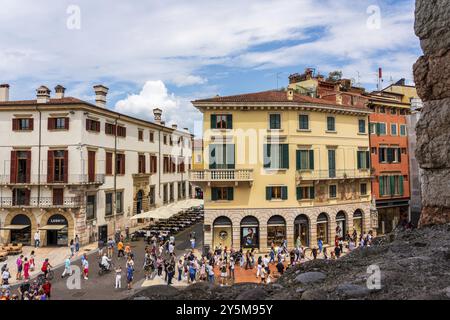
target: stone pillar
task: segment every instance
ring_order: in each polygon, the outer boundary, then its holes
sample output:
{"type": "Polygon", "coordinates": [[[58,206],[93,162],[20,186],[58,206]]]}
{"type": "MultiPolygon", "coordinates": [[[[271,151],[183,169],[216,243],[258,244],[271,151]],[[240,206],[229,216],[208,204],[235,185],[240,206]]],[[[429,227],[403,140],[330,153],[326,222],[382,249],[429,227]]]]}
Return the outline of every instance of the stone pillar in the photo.
{"type": "Polygon", "coordinates": [[[293,248],[295,247],[294,230],[294,226],[293,224],[290,224],[286,225],[286,235],[288,246],[288,248],[293,248]]]}
{"type": "Polygon", "coordinates": [[[417,146],[415,154],[420,166],[423,170],[421,174],[422,182],[422,210],[419,225],[441,224],[450,222],[450,96],[450,7],[448,1],[440,0],[416,0],[415,23],[415,33],[419,38],[424,53],[414,65],[414,76],[418,94],[425,104],[416,128],[417,140],[417,146]]]}
{"type": "Polygon", "coordinates": [[[336,229],[337,225],[335,219],[330,217],[329,224],[329,229],[328,231],[329,235],[328,244],[333,247],[334,247],[336,233],[336,229]]]}
{"type": "Polygon", "coordinates": [[[267,242],[267,226],[261,226],[260,224],[259,229],[259,246],[260,252],[266,252],[268,251],[267,242]]]}
{"type": "Polygon", "coordinates": [[[232,233],[233,233],[232,237],[233,237],[232,241],[232,245],[235,250],[240,250],[240,226],[238,225],[233,224],[232,229],[232,233]]]}
{"type": "Polygon", "coordinates": [[[317,240],[318,242],[317,235],[317,224],[314,222],[310,221],[310,226],[309,224],[310,232],[309,247],[312,248],[316,247],[317,249],[317,240]]]}

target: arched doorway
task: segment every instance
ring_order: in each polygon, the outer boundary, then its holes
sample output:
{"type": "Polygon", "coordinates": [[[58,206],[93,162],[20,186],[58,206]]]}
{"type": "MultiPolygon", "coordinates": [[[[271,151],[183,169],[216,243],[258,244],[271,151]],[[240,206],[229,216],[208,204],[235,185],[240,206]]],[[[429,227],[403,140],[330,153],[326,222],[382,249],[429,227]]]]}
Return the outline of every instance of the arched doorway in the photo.
{"type": "Polygon", "coordinates": [[[286,238],[286,223],[285,219],[281,216],[279,215],[275,215],[270,218],[267,223],[267,247],[271,247],[272,243],[275,246],[281,246],[286,238]]]}
{"type": "Polygon", "coordinates": [[[300,214],[295,218],[294,223],[294,239],[296,247],[299,243],[297,242],[300,241],[300,245],[303,246],[309,246],[309,220],[307,216],[303,214],[300,214]]]}
{"type": "Polygon", "coordinates": [[[31,221],[29,217],[23,214],[18,214],[11,220],[10,229],[10,237],[11,243],[21,243],[24,245],[31,245],[31,221]]]}
{"type": "Polygon", "coordinates": [[[339,211],[336,216],[336,235],[340,238],[344,238],[347,232],[346,227],[346,215],[344,211],[339,211]]]}
{"type": "Polygon", "coordinates": [[[354,211],[353,218],[353,227],[356,232],[358,237],[362,234],[363,230],[363,214],[362,210],[358,209],[354,211]]]}
{"type": "Polygon", "coordinates": [[[242,248],[259,248],[259,222],[256,217],[252,216],[247,216],[242,219],[240,224],[241,230],[241,244],[242,248]]]}
{"type": "Polygon", "coordinates": [[[47,246],[68,246],[68,221],[63,215],[59,214],[54,214],[48,219],[46,227],[41,228],[47,231],[47,246]]]}
{"type": "Polygon", "coordinates": [[[142,212],[143,208],[143,202],[144,192],[141,190],[139,190],[136,196],[136,214],[140,214],[142,212]]]}
{"type": "Polygon", "coordinates": [[[321,213],[320,213],[317,219],[317,240],[322,239],[322,240],[324,244],[328,244],[329,242],[328,227],[329,223],[327,214],[323,212],[321,213]]]}
{"type": "Polygon", "coordinates": [[[223,248],[227,247],[229,250],[232,246],[232,222],[229,218],[224,216],[220,216],[214,220],[213,225],[213,249],[220,246],[223,248]]]}

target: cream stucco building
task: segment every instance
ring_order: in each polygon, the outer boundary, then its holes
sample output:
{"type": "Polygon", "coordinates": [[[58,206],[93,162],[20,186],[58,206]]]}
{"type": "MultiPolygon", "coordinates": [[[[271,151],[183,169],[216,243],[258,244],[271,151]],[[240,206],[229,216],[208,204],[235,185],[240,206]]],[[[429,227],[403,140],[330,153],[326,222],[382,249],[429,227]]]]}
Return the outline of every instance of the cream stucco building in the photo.
{"type": "Polygon", "coordinates": [[[256,248],[265,252],[272,243],[279,245],[285,238],[291,248],[299,238],[303,246],[316,246],[319,237],[326,243],[334,243],[335,234],[352,233],[355,228],[359,234],[373,229],[375,219],[371,215],[370,165],[368,129],[368,117],[370,110],[365,107],[341,104],[298,94],[292,88],[285,91],[270,91],[192,101],[193,105],[203,113],[204,119],[203,143],[204,151],[204,169],[191,170],[190,181],[204,190],[205,215],[204,238],[205,244],[214,247],[219,245],[236,248],[256,248]]]}

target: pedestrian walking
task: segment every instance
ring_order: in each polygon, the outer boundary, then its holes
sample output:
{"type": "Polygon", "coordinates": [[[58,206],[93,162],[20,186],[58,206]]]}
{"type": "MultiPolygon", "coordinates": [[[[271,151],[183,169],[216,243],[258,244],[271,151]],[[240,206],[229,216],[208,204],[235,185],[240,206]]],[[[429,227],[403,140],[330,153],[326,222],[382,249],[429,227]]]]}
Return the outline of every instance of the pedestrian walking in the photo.
{"type": "Polygon", "coordinates": [[[69,247],[70,247],[71,258],[72,257],[74,256],[75,248],[74,240],[72,239],[71,239],[69,247]]]}
{"type": "Polygon", "coordinates": [[[46,258],[43,263],[41,269],[41,270],[44,274],[44,277],[47,278],[48,274],[48,273],[52,267],[53,266],[49,263],[49,259],[47,258],[46,258]]]}
{"type": "Polygon", "coordinates": [[[111,259],[113,256],[114,252],[114,248],[115,244],[113,239],[111,238],[109,238],[107,244],[107,253],[109,258],[111,259]]]}
{"type": "Polygon", "coordinates": [[[89,263],[87,257],[87,255],[85,254],[83,255],[84,259],[82,261],[82,268],[85,281],[86,280],[88,280],[89,268],[89,263]]]}
{"type": "Polygon", "coordinates": [[[129,255],[127,259],[128,259],[126,264],[127,272],[127,289],[130,290],[132,289],[132,284],[134,272],[134,262],[131,256],[129,255]]]}
{"type": "Polygon", "coordinates": [[[122,241],[121,240],[117,243],[118,257],[118,258],[126,256],[124,254],[124,245],[122,241]]]}
{"type": "Polygon", "coordinates": [[[32,272],[35,270],[35,254],[34,250],[32,251],[31,251],[29,260],[30,268],[29,270],[32,272]]]}
{"type": "Polygon", "coordinates": [[[182,280],[183,271],[184,267],[183,262],[180,258],[177,265],[178,273],[178,281],[181,282],[182,280]]]}
{"type": "Polygon", "coordinates": [[[29,274],[30,264],[27,257],[24,258],[23,266],[24,278],[26,281],[29,280],[30,275],[29,274]]]}
{"type": "Polygon", "coordinates": [[[118,265],[115,270],[115,289],[119,289],[121,288],[121,284],[122,270],[120,266],[121,265],[118,265]]]}
{"type": "Polygon", "coordinates": [[[78,255],[78,253],[80,249],[80,242],[79,237],[80,236],[76,235],[75,240],[75,251],[78,255]]]}
{"type": "Polygon", "coordinates": [[[21,255],[17,258],[16,262],[17,270],[16,276],[16,280],[20,280],[22,279],[23,261],[23,255],[21,255]]]}
{"type": "Polygon", "coordinates": [[[64,263],[64,270],[61,276],[61,278],[64,278],[66,274],[69,274],[70,277],[72,275],[71,264],[71,257],[69,257],[67,258],[66,259],[64,263]]]}
{"type": "Polygon", "coordinates": [[[41,231],[37,230],[34,235],[34,240],[35,248],[38,248],[40,245],[40,232],[41,231]]]}

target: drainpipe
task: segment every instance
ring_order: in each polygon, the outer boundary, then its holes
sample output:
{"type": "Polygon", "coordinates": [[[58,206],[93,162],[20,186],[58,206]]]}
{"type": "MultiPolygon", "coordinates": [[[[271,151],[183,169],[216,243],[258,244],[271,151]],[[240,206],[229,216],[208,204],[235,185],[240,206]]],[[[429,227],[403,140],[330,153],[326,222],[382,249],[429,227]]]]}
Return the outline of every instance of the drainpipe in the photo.
{"type": "Polygon", "coordinates": [[[160,199],[161,197],[161,185],[162,187],[161,178],[161,168],[160,164],[161,160],[161,130],[158,130],[158,141],[159,157],[158,166],[157,171],[158,169],[159,183],[159,188],[158,193],[160,199]]]}
{"type": "MultiPolygon", "coordinates": [[[[116,168],[117,154],[117,126],[118,122],[117,121],[120,117],[119,115],[119,117],[115,119],[114,146],[114,160],[112,164],[112,168],[114,171],[114,185],[113,187],[114,191],[114,195],[113,204],[114,202],[113,210],[113,214],[116,215],[117,205],[116,201],[117,199],[117,193],[116,195],[117,189],[117,172],[116,168]]],[[[114,230],[114,235],[116,231],[117,230],[114,230]]]]}
{"type": "MultiPolygon", "coordinates": [[[[39,208],[40,199],[41,183],[40,179],[41,177],[41,148],[42,142],[41,144],[42,135],[41,137],[42,126],[41,124],[42,120],[42,116],[41,111],[37,105],[36,108],[36,109],[39,113],[39,130],[38,141],[39,139],[38,146],[38,196],[37,203],[39,208]]],[[[31,172],[31,167],[30,170],[31,172]]]]}

